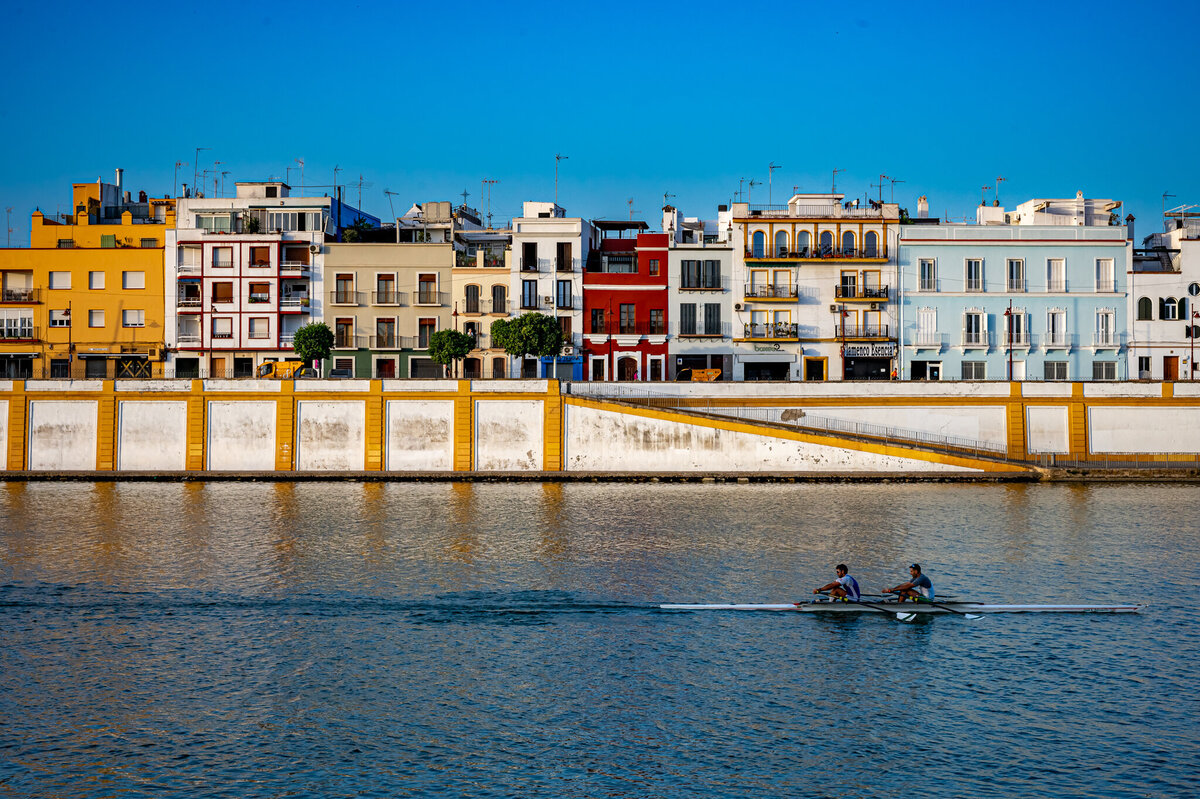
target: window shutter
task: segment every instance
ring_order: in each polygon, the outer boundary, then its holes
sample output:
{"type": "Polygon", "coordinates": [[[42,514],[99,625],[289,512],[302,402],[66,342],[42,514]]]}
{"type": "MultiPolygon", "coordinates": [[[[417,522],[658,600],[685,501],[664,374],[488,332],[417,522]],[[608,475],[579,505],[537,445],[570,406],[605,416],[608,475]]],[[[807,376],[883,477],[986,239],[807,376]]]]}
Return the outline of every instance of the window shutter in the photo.
{"type": "Polygon", "coordinates": [[[1159,319],[1167,319],[1166,305],[1166,299],[1160,297],[1159,302],[1159,319]]]}
{"type": "Polygon", "coordinates": [[[1177,302],[1177,317],[1180,319],[1188,320],[1189,318],[1187,311],[1188,306],[1186,297],[1181,297],[1177,302]]]}

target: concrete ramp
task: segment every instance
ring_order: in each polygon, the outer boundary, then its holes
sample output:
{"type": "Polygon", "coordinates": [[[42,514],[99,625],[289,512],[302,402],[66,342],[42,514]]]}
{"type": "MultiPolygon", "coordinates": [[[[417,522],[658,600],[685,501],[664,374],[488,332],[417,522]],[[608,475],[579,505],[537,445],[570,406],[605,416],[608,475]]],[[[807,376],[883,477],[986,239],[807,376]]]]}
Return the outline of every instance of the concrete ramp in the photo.
{"type": "Polygon", "coordinates": [[[703,412],[655,408],[628,402],[568,396],[565,400],[564,471],[626,472],[871,473],[931,473],[1030,472],[1026,467],[996,459],[938,451],[934,448],[868,440],[858,437],[798,430],[771,423],[737,420],[703,412]]]}

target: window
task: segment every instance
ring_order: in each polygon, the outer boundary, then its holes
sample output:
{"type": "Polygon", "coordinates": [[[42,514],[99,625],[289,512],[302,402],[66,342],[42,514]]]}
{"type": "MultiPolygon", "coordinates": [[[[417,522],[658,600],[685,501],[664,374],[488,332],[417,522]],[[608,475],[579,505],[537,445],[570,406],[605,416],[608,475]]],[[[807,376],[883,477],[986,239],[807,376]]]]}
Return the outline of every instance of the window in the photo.
{"type": "Polygon", "coordinates": [[[820,246],[820,254],[827,257],[833,254],[833,234],[829,231],[822,231],[819,236],[820,246]]]}
{"type": "Polygon", "coordinates": [[[842,237],[842,254],[845,256],[853,256],[855,247],[855,239],[853,231],[844,231],[842,237]]]}
{"type": "Polygon", "coordinates": [[[721,335],[721,305],[718,303],[706,303],[704,307],[704,331],[705,335],[721,335]]]}
{"type": "Polygon", "coordinates": [[[251,246],[249,251],[250,253],[250,266],[270,266],[270,248],[267,246],[251,246]]]}
{"type": "Polygon", "coordinates": [[[1047,264],[1047,292],[1066,292],[1065,269],[1065,259],[1048,259],[1047,264]]]}
{"type": "Polygon", "coordinates": [[[354,331],[355,319],[340,318],[335,320],[334,331],[335,347],[341,349],[350,349],[356,346],[354,331]]]}
{"type": "Polygon", "coordinates": [[[619,307],[619,332],[622,334],[632,334],[636,332],[636,328],[635,305],[622,303],[619,307]]]}
{"type": "Polygon", "coordinates": [[[1153,304],[1150,298],[1143,297],[1138,300],[1137,309],[1137,320],[1142,321],[1153,320],[1153,304]]]}
{"type": "Polygon", "coordinates": [[[972,311],[964,313],[964,320],[963,341],[964,345],[983,345],[987,343],[986,328],[986,317],[985,313],[972,311]]]}
{"type": "Polygon", "coordinates": [[[920,259],[919,264],[919,291],[936,291],[937,287],[936,264],[935,260],[931,259],[920,259]]]}
{"type": "Polygon", "coordinates": [[[980,259],[967,259],[965,263],[965,281],[966,291],[971,292],[981,292],[984,290],[983,285],[983,261],[980,259]]]}
{"type": "Polygon", "coordinates": [[[843,271],[840,275],[840,283],[838,289],[837,296],[843,298],[854,298],[858,296],[857,284],[858,278],[857,272],[851,271],[843,271]]]}
{"type": "Polygon", "coordinates": [[[145,271],[126,271],[122,273],[122,288],[128,290],[145,288],[145,271]]]}
{"type": "Polygon", "coordinates": [[[775,237],[775,251],[776,257],[786,257],[788,252],[788,235],[786,231],[782,230],[776,232],[775,237]]]}
{"type": "Polygon", "coordinates": [[[1056,346],[1060,347],[1066,345],[1066,315],[1065,311],[1059,310],[1053,310],[1047,312],[1046,343],[1047,346],[1056,346]]]}
{"type": "Polygon", "coordinates": [[[1025,292],[1025,267],[1023,259],[1008,259],[1007,264],[1007,290],[1010,292],[1025,292]]]}
{"type": "Polygon", "coordinates": [[[801,257],[809,257],[810,240],[811,238],[809,231],[800,231],[797,237],[797,245],[798,251],[801,257]]]}
{"type": "Polygon", "coordinates": [[[1064,381],[1068,379],[1068,363],[1065,361],[1044,361],[1044,380],[1051,381],[1064,381]]]}
{"type": "Polygon", "coordinates": [[[97,378],[102,379],[107,378],[108,374],[107,363],[108,365],[108,359],[100,357],[101,358],[84,358],[85,368],[85,378],[97,378]]]}
{"type": "Polygon", "coordinates": [[[753,241],[752,257],[757,258],[761,258],[765,257],[766,236],[762,231],[757,231],[753,233],[752,243],[753,241]]]}
{"type": "Polygon", "coordinates": [[[682,260],[681,265],[681,279],[680,288],[685,289],[720,289],[721,285],[720,270],[720,262],[716,260],[701,261],[697,260],[682,260]]]}
{"type": "Polygon", "coordinates": [[[130,309],[122,310],[122,326],[126,328],[144,327],[145,323],[144,314],[144,310],[130,309]]]}
{"type": "Polygon", "coordinates": [[[680,335],[696,335],[697,328],[696,309],[696,304],[692,303],[680,304],[680,335]]]}
{"type": "Polygon", "coordinates": [[[874,231],[870,231],[865,234],[864,243],[864,256],[868,258],[878,257],[878,236],[874,231]]]}
{"type": "Polygon", "coordinates": [[[522,292],[521,309],[535,309],[538,307],[537,294],[537,285],[536,280],[524,280],[522,283],[522,292]]]}
{"type": "Polygon", "coordinates": [[[418,277],[418,302],[421,304],[439,304],[439,298],[437,288],[437,274],[420,274],[418,277]]]}
{"type": "Polygon", "coordinates": [[[436,330],[437,320],[430,318],[419,319],[418,330],[418,349],[427,349],[429,345],[429,339],[436,330]]]}
{"type": "Polygon", "coordinates": [[[354,289],[354,275],[347,273],[335,274],[335,286],[333,302],[339,304],[357,304],[357,300],[356,293],[354,289]]]}
{"type": "Polygon", "coordinates": [[[464,292],[465,296],[465,313],[473,314],[480,313],[480,287],[477,285],[467,285],[464,292]]]}
{"type": "Polygon", "coordinates": [[[101,234],[101,248],[116,248],[116,234],[101,234]]]}
{"type": "Polygon", "coordinates": [[[560,280],[556,282],[556,307],[560,309],[570,309],[573,307],[572,284],[571,280],[560,280]]]}
{"type": "Polygon", "coordinates": [[[649,259],[649,276],[657,276],[660,274],[659,259],[649,259]]]}
{"type": "Polygon", "coordinates": [[[637,274],[637,265],[636,256],[631,254],[605,254],[601,256],[601,272],[608,273],[637,274]]]}
{"type": "Polygon", "coordinates": [[[281,212],[272,211],[267,213],[267,231],[319,231],[324,230],[324,221],[322,212],[281,212]]]}
{"type": "Polygon", "coordinates": [[[660,335],[665,334],[665,322],[663,309],[651,309],[649,312],[649,319],[650,325],[648,333],[654,335],[660,335]]]}
{"type": "Polygon", "coordinates": [[[564,344],[569,345],[572,343],[572,331],[571,316],[563,316],[558,318],[561,333],[564,344]]]}
{"type": "Polygon", "coordinates": [[[1095,292],[1113,293],[1116,290],[1115,285],[1114,263],[1112,259],[1097,259],[1095,268],[1096,280],[1095,292]]]}
{"type": "Polygon", "coordinates": [[[268,303],[270,300],[270,284],[266,282],[253,282],[249,284],[249,303],[268,303]]]}
{"type": "Polygon", "coordinates": [[[1112,346],[1114,343],[1114,320],[1115,314],[1110,308],[1096,311],[1096,320],[1094,338],[1094,345],[1099,346],[1112,346]]]}
{"type": "Polygon", "coordinates": [[[221,232],[228,233],[231,229],[231,218],[230,214],[196,214],[196,227],[207,232],[221,232]]]}
{"type": "Polygon", "coordinates": [[[49,326],[53,328],[56,327],[70,327],[70,312],[67,308],[60,310],[50,310],[49,315],[49,326]]]}
{"type": "Polygon", "coordinates": [[[394,318],[376,318],[376,339],[374,347],[392,348],[396,347],[395,322],[394,318]]]}
{"type": "Polygon", "coordinates": [[[232,267],[233,263],[232,258],[232,247],[215,247],[212,251],[212,266],[215,267],[225,268],[232,267]]]}
{"type": "Polygon", "coordinates": [[[1152,372],[1151,357],[1147,356],[1138,356],[1138,379],[1147,380],[1152,379],[1152,372]]]}
{"type": "Polygon", "coordinates": [[[94,309],[88,311],[88,326],[91,328],[103,328],[105,325],[105,311],[101,309],[94,309]]]}
{"type": "Polygon", "coordinates": [[[1027,316],[1025,312],[1021,311],[1014,311],[1013,313],[1005,316],[1005,342],[1016,346],[1029,344],[1028,332],[1029,333],[1027,316]]]}
{"type": "Polygon", "coordinates": [[[233,301],[233,282],[218,282],[212,284],[212,289],[211,298],[213,303],[228,303],[233,301]]]}
{"type": "Polygon", "coordinates": [[[251,318],[249,321],[249,329],[248,334],[250,339],[266,339],[269,335],[269,318],[251,318]]]}
{"type": "Polygon", "coordinates": [[[73,239],[57,239],[57,248],[74,248],[74,243],[73,239]]]}
{"type": "Polygon", "coordinates": [[[395,289],[395,276],[391,274],[377,275],[376,282],[376,293],[375,302],[379,304],[396,304],[398,300],[395,289]]]}
{"type": "Polygon", "coordinates": [[[986,361],[963,361],[961,365],[962,367],[962,380],[982,380],[986,379],[986,361]]]}
{"type": "Polygon", "coordinates": [[[89,289],[94,290],[103,290],[105,287],[105,273],[102,271],[91,271],[89,274],[89,289]]]}
{"type": "Polygon", "coordinates": [[[158,242],[157,238],[140,238],[140,248],[154,248],[158,246],[158,242]]]}
{"type": "Polygon", "coordinates": [[[917,314],[917,346],[935,346],[941,343],[940,337],[937,331],[936,310],[932,308],[920,308],[917,314]]]}
{"type": "Polygon", "coordinates": [[[1092,380],[1116,380],[1116,362],[1112,361],[1094,361],[1092,365],[1092,380]]]}
{"type": "Polygon", "coordinates": [[[1179,317],[1179,310],[1175,298],[1160,299],[1160,320],[1177,320],[1179,317]]]}
{"type": "Polygon", "coordinates": [[[602,309],[591,309],[590,316],[590,332],[595,333],[605,333],[605,311],[602,309]]]}
{"type": "Polygon", "coordinates": [[[492,313],[505,313],[507,310],[507,287],[503,285],[494,285],[492,288],[492,313]]]}
{"type": "Polygon", "coordinates": [[[53,290],[63,290],[71,288],[71,273],[68,271],[51,271],[49,274],[49,288],[53,290]]]}

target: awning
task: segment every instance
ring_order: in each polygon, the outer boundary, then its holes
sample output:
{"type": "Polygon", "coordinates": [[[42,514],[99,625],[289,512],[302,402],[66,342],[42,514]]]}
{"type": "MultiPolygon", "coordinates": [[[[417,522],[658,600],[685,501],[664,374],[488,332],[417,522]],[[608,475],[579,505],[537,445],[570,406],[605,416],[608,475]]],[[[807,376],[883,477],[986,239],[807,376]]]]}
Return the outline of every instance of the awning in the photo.
{"type": "Polygon", "coordinates": [[[41,354],[37,352],[0,352],[0,357],[9,358],[28,358],[37,357],[41,354]]]}
{"type": "Polygon", "coordinates": [[[764,352],[749,354],[739,354],[735,355],[736,361],[743,363],[761,363],[765,362],[786,363],[796,362],[797,356],[794,352],[764,352]]]}

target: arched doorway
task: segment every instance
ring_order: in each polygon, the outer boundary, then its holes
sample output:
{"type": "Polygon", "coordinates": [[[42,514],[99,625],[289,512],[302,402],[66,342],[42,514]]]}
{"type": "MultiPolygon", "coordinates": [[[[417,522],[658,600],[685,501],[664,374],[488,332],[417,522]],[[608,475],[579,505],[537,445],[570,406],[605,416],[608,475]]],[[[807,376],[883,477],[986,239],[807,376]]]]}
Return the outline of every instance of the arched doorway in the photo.
{"type": "Polygon", "coordinates": [[[619,358],[617,366],[618,380],[623,381],[633,381],[639,379],[637,358],[626,356],[619,358]]]}
{"type": "Polygon", "coordinates": [[[463,362],[463,377],[466,379],[479,379],[483,377],[482,360],[478,358],[466,358],[463,362]]]}

